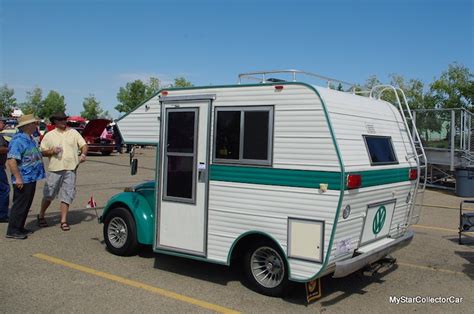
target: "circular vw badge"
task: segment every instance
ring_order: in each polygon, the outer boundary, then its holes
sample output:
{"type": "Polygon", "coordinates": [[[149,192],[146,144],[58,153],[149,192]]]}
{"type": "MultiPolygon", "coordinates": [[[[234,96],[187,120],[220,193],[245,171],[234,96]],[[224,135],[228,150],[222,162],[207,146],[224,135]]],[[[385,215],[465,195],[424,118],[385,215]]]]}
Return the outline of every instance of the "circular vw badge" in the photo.
{"type": "Polygon", "coordinates": [[[382,229],[383,228],[386,216],[386,210],[385,206],[382,205],[377,211],[374,217],[372,228],[374,235],[377,235],[382,229]]]}

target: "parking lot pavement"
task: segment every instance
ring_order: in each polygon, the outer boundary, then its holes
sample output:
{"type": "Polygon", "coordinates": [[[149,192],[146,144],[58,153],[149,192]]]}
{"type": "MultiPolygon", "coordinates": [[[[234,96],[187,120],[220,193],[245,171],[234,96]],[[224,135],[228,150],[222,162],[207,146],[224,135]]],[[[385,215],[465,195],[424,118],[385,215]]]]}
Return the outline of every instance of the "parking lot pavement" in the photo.
{"type": "Polygon", "coordinates": [[[39,209],[43,183],[38,184],[36,196],[26,226],[37,231],[25,241],[5,239],[6,224],[0,224],[0,312],[10,313],[27,312],[105,312],[217,312],[228,313],[235,312],[397,312],[418,311],[429,312],[471,312],[474,307],[474,238],[465,238],[466,245],[457,245],[458,210],[460,199],[446,192],[427,191],[420,222],[413,228],[417,234],[409,246],[395,253],[397,265],[374,274],[360,272],[338,280],[326,276],[322,281],[323,298],[309,305],[305,304],[304,287],[299,284],[293,286],[288,296],[282,299],[263,296],[248,289],[240,283],[238,269],[154,253],[150,248],[143,248],[138,256],[118,257],[107,252],[103,243],[102,226],[97,223],[95,210],[86,208],[87,200],[93,195],[99,207],[104,206],[109,197],[140,181],[154,178],[154,150],[146,149],[138,152],[139,172],[137,176],[129,176],[129,155],[91,156],[78,170],[78,193],[70,214],[71,231],[64,232],[59,229],[58,202],[53,203],[46,217],[51,227],[40,229],[35,225],[35,217],[39,209]],[[390,297],[418,297],[458,297],[464,299],[458,304],[390,304],[390,297]]]}

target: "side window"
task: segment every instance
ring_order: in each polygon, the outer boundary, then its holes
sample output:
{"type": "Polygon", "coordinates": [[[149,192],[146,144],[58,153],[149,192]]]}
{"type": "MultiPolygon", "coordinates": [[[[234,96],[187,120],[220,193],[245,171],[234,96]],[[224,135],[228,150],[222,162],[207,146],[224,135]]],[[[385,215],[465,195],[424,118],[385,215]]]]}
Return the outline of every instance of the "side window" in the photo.
{"type": "Polygon", "coordinates": [[[273,107],[256,107],[234,108],[216,108],[215,115],[215,129],[214,158],[215,162],[229,163],[250,164],[271,165],[273,114],[273,107]]]}
{"type": "Polygon", "coordinates": [[[240,138],[241,116],[241,111],[230,111],[218,110],[216,118],[216,135],[215,140],[216,144],[215,149],[215,158],[220,159],[239,160],[240,152],[240,138]]]}
{"type": "Polygon", "coordinates": [[[366,145],[371,163],[371,165],[378,165],[399,164],[395,154],[391,137],[387,136],[375,136],[363,135],[366,145]]]}

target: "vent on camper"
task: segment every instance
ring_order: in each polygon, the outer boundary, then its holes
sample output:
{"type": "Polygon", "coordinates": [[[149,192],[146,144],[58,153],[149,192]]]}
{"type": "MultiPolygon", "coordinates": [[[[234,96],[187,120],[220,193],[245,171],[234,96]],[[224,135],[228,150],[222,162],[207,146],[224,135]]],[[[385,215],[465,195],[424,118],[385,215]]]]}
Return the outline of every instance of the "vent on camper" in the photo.
{"type": "Polygon", "coordinates": [[[286,80],[274,78],[269,78],[264,81],[266,82],[270,82],[275,83],[282,82],[286,82],[286,80]]]}

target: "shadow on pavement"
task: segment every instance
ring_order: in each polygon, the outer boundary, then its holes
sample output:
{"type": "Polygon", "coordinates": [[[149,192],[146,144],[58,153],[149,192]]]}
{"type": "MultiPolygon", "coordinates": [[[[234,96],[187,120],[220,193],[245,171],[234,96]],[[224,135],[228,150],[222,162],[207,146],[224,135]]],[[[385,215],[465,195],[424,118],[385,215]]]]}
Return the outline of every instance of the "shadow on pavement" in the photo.
{"type": "Polygon", "coordinates": [[[460,251],[456,251],[455,254],[465,259],[468,262],[463,264],[463,268],[462,272],[464,273],[472,279],[474,280],[474,252],[460,251]]]}
{"type": "Polygon", "coordinates": [[[383,277],[398,269],[396,264],[384,270],[376,272],[372,275],[365,275],[363,271],[360,271],[343,278],[333,278],[329,275],[322,278],[322,293],[324,300],[319,303],[323,306],[330,306],[336,304],[340,301],[353,295],[358,294],[362,295],[366,293],[365,288],[373,283],[382,284],[384,283],[383,277]]]}
{"type": "Polygon", "coordinates": [[[239,279],[238,274],[233,269],[223,265],[214,264],[202,261],[193,260],[164,254],[154,253],[155,257],[154,268],[169,272],[202,280],[208,281],[225,286],[229,281],[238,281],[239,279]]]}
{"type": "MultiPolygon", "coordinates": [[[[86,222],[98,219],[93,209],[87,208],[82,209],[73,209],[68,212],[68,223],[72,226],[78,224],[82,222],[86,222]]],[[[45,218],[49,226],[50,227],[55,226],[60,224],[60,213],[56,212],[50,213],[46,212],[45,218]]],[[[28,229],[35,231],[41,229],[38,225],[36,218],[37,217],[37,213],[31,214],[27,217],[31,219],[25,226],[28,229]]],[[[98,210],[102,208],[97,207],[98,210]]]]}
{"type": "MultiPolygon", "coordinates": [[[[149,245],[146,249],[141,249],[139,255],[146,258],[155,257],[154,268],[169,272],[202,280],[208,281],[225,286],[232,281],[241,281],[244,286],[251,290],[253,289],[242,279],[241,272],[236,265],[229,267],[221,265],[163,254],[154,253],[149,245]]],[[[382,284],[386,281],[382,278],[395,270],[399,267],[395,265],[376,272],[372,275],[368,275],[361,271],[355,273],[347,277],[338,279],[332,278],[332,274],[327,276],[323,277],[321,282],[323,299],[317,301],[323,306],[331,306],[346,298],[350,297],[354,294],[366,294],[365,287],[375,283],[382,284]]],[[[291,282],[286,295],[283,300],[289,303],[301,305],[306,305],[305,285],[301,283],[297,283],[291,282]]]]}

